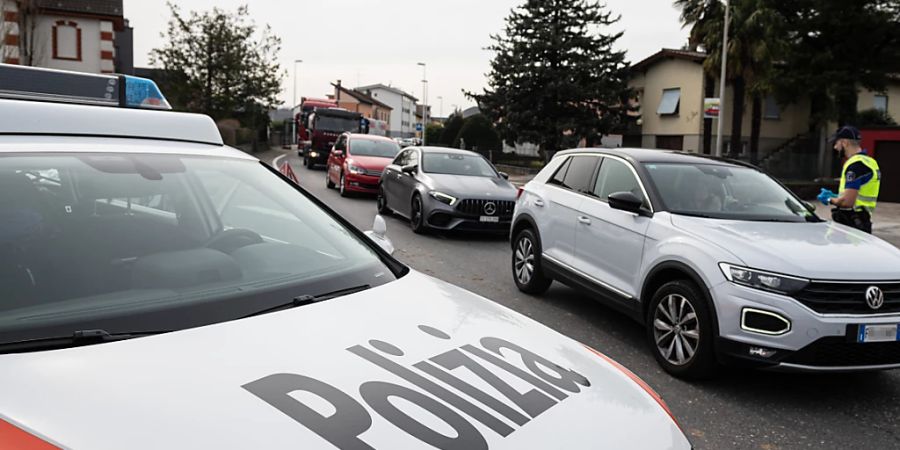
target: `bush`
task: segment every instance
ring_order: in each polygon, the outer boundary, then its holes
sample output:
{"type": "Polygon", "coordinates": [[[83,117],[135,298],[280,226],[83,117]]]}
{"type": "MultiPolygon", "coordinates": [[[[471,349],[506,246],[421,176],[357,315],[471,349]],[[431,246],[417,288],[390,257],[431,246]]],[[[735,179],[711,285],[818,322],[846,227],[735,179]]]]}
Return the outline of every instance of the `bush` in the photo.
{"type": "Polygon", "coordinates": [[[897,126],[896,122],[888,112],[877,109],[870,109],[868,110],[860,111],[857,115],[855,122],[857,126],[861,128],[885,126],[897,126]]]}
{"type": "Polygon", "coordinates": [[[478,114],[472,116],[465,120],[459,134],[454,141],[453,146],[458,148],[463,144],[467,150],[477,149],[482,152],[492,150],[497,151],[502,150],[502,144],[499,135],[490,120],[484,114],[478,114]]]}

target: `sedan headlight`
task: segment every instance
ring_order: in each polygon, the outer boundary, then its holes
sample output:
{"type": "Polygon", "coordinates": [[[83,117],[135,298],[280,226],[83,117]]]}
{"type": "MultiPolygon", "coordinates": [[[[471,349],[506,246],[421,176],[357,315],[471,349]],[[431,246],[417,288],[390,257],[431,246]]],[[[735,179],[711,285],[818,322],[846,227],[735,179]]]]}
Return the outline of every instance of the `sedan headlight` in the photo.
{"type": "Polygon", "coordinates": [[[794,294],[802,290],[809,284],[809,280],[742,267],[720,262],[720,267],[726,279],[736,284],[753,288],[787,295],[794,294]]]}
{"type": "Polygon", "coordinates": [[[437,191],[432,191],[428,194],[435,199],[450,206],[455,205],[458,199],[456,197],[437,191]]]}
{"type": "Polygon", "coordinates": [[[319,153],[315,151],[311,151],[310,153],[310,157],[313,158],[317,158],[319,155],[319,153]]]}

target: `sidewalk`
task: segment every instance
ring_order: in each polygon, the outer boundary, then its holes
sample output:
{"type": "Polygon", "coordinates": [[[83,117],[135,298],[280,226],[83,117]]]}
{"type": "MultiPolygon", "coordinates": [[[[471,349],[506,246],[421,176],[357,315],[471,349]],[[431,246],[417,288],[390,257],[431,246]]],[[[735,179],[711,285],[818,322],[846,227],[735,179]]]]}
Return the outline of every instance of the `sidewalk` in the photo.
{"type": "MultiPolygon", "coordinates": [[[[880,202],[872,219],[873,225],[873,234],[889,242],[900,248],[900,203],[888,203],[880,202]]],[[[826,207],[817,201],[813,201],[817,208],[817,215],[826,220],[831,220],[831,207],[826,207]]]]}

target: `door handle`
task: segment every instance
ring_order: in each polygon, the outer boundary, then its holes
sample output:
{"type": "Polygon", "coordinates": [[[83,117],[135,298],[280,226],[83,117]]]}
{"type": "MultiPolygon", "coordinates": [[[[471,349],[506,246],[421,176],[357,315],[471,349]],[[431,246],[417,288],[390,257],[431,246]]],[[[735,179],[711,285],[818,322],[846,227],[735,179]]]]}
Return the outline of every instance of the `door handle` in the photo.
{"type": "Polygon", "coordinates": [[[535,206],[540,207],[544,207],[545,204],[543,200],[539,199],[536,199],[534,202],[535,206]]]}
{"type": "Polygon", "coordinates": [[[578,216],[578,222],[581,224],[590,226],[592,222],[591,222],[590,218],[584,216],[580,216],[579,218],[578,216]]]}

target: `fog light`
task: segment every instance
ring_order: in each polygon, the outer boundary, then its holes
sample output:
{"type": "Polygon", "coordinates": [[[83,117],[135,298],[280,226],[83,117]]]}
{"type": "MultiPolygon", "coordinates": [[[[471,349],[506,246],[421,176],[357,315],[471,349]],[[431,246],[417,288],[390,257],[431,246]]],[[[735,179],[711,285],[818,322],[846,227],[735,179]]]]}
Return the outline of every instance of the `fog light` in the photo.
{"type": "Polygon", "coordinates": [[[762,334],[776,336],[788,333],[791,329],[791,321],[777,313],[749,308],[742,309],[741,322],[741,328],[746,331],[762,334]]]}
{"type": "Polygon", "coordinates": [[[751,346],[749,349],[749,355],[752,356],[766,358],[770,358],[776,354],[776,350],[769,349],[761,347],[757,347],[751,346]]]}

